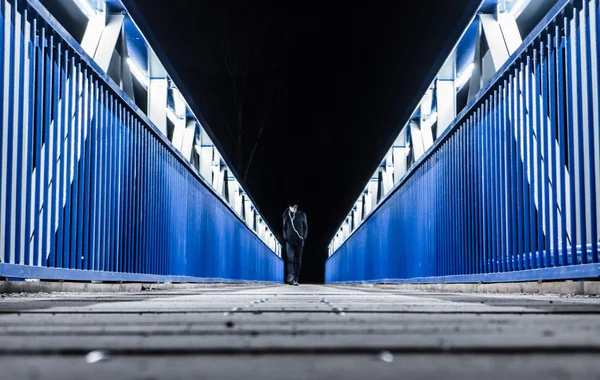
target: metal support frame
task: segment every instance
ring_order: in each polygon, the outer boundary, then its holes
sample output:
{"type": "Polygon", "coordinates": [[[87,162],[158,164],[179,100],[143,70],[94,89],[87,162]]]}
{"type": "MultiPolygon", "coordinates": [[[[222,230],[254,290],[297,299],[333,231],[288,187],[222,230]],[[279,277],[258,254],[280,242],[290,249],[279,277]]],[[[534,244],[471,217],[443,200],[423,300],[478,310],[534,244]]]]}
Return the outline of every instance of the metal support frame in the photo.
{"type": "Polygon", "coordinates": [[[135,103],[135,96],[133,84],[133,76],[130,65],[129,65],[127,60],[129,56],[124,24],[121,29],[121,34],[120,38],[121,44],[120,49],[121,53],[119,70],[120,72],[119,84],[121,88],[130,99],[135,103]]]}
{"type": "MultiPolygon", "coordinates": [[[[419,161],[434,144],[435,140],[443,136],[448,128],[457,116],[457,52],[455,48],[446,59],[433,82],[425,92],[417,109],[411,120],[401,131],[396,141],[382,162],[385,169],[383,173],[375,172],[376,176],[381,177],[382,195],[375,192],[376,196],[369,196],[369,200],[373,201],[367,214],[371,212],[390,190],[399,183],[401,179],[409,170],[409,166],[419,161]],[[389,186],[389,173],[392,173],[392,187],[389,186]],[[435,136],[433,129],[435,125],[435,136]]],[[[474,61],[461,75],[460,87],[464,84],[462,75],[469,75],[469,88],[468,99],[471,100],[483,86],[501,67],[523,42],[513,13],[499,13],[497,8],[495,14],[479,14],[473,21],[477,27],[474,61]],[[490,48],[483,57],[481,49],[485,39],[490,48]]]]}
{"type": "Polygon", "coordinates": [[[364,212],[363,208],[364,206],[364,196],[361,196],[357,202],[356,203],[355,208],[355,212],[357,225],[358,225],[363,222],[364,212]]]}
{"type": "Polygon", "coordinates": [[[394,185],[394,167],[393,154],[391,149],[385,161],[385,165],[382,169],[382,180],[383,196],[387,195],[392,189],[394,185]]]}
{"type": "Polygon", "coordinates": [[[214,146],[210,138],[206,132],[202,127],[200,133],[200,144],[198,148],[197,146],[200,162],[200,174],[208,183],[213,184],[213,173],[212,169],[214,158],[214,146]]]}
{"type": "Polygon", "coordinates": [[[419,159],[425,152],[425,145],[423,141],[420,125],[419,121],[410,121],[410,132],[411,144],[414,157],[415,161],[419,159]]]}
{"type": "Polygon", "coordinates": [[[228,187],[229,201],[235,211],[241,216],[242,214],[242,207],[241,190],[239,184],[237,180],[229,170],[228,172],[227,185],[228,187]]]}
{"type": "MultiPolygon", "coordinates": [[[[503,45],[492,47],[488,56],[495,72],[477,96],[440,137],[441,141],[416,162],[395,189],[377,209],[382,217],[366,219],[346,244],[336,236],[327,265],[327,281],[368,276],[384,282],[390,273],[394,279],[389,282],[441,282],[508,281],[600,277],[598,246],[600,209],[594,196],[600,187],[597,164],[600,160],[598,136],[598,104],[600,76],[596,58],[600,55],[596,42],[600,32],[597,0],[585,0],[576,3],[560,0],[522,45],[513,17],[502,15],[496,24],[483,14],[485,37],[501,32],[503,45]],[[352,262],[363,263],[365,258],[353,255],[367,255],[377,263],[395,260],[395,267],[373,265],[374,272],[353,271],[352,262]],[[384,227],[396,232],[387,235],[375,246],[365,245],[366,236],[384,227]],[[392,213],[392,209],[420,216],[415,225],[392,213]],[[503,48],[510,59],[498,61],[503,48]],[[398,257],[398,248],[411,253],[398,257]]],[[[410,139],[414,146],[420,131],[412,124],[410,139]]],[[[471,84],[481,82],[481,74],[471,76],[471,84]]],[[[476,68],[480,56],[476,53],[476,68]]]]}
{"type": "MultiPolygon", "coordinates": [[[[234,185],[233,207],[216,199],[213,191],[206,188],[190,164],[199,125],[196,119],[184,120],[183,129],[176,130],[179,154],[165,139],[168,75],[156,57],[150,54],[150,75],[148,115],[143,115],[133,102],[133,80],[124,28],[125,13],[109,14],[103,9],[89,16],[88,26],[80,46],[49,14],[37,0],[0,0],[0,74],[4,79],[0,93],[2,112],[0,138],[0,181],[3,189],[0,193],[0,245],[4,252],[0,260],[0,277],[23,278],[102,280],[113,278],[141,281],[151,278],[196,281],[201,280],[192,276],[164,276],[179,271],[179,262],[157,254],[170,251],[165,242],[180,241],[182,231],[176,231],[167,219],[193,218],[199,203],[187,197],[192,187],[202,194],[204,207],[232,209],[237,215],[241,213],[240,187],[235,179],[228,182],[234,185]],[[165,234],[178,238],[162,240],[155,245],[151,240],[165,234]],[[174,203],[172,188],[185,190],[174,203]]],[[[250,271],[278,278],[278,262],[263,256],[267,247],[280,257],[280,246],[264,222],[263,246],[249,240],[261,262],[274,268],[256,268],[250,271]]],[[[242,221],[231,215],[220,219],[232,226],[242,221]]],[[[174,106],[185,115],[188,111],[184,99],[174,106]]],[[[187,235],[189,248],[197,245],[197,235],[187,235]]]]}
{"type": "Polygon", "coordinates": [[[173,111],[172,109],[174,129],[171,141],[174,147],[182,152],[184,140],[185,135],[185,131],[187,127],[187,116],[186,118],[187,106],[185,100],[177,88],[171,86],[170,90],[173,101],[173,111]]]}
{"type": "Polygon", "coordinates": [[[167,105],[168,79],[167,74],[163,66],[154,53],[150,52],[148,56],[149,77],[148,96],[148,103],[147,107],[148,111],[148,117],[152,122],[164,136],[167,136],[167,105]]]}
{"type": "Polygon", "coordinates": [[[407,157],[410,151],[407,139],[406,128],[404,128],[399,135],[394,144],[392,148],[392,156],[394,168],[394,186],[397,184],[407,171],[407,157]]]}
{"type": "Polygon", "coordinates": [[[483,35],[483,30],[481,21],[477,18],[474,22],[476,22],[477,29],[475,43],[474,62],[473,60],[474,65],[469,82],[468,95],[468,102],[475,98],[477,94],[482,87],[481,79],[482,77],[482,56],[481,47],[483,35]]]}
{"type": "Polygon", "coordinates": [[[102,29],[102,33],[95,52],[93,58],[98,64],[103,71],[108,72],[109,66],[117,45],[117,42],[121,34],[125,17],[123,14],[107,14],[106,19],[106,24],[102,29]]]}
{"type": "Polygon", "coordinates": [[[184,156],[188,161],[192,161],[192,154],[195,141],[197,128],[199,127],[197,122],[193,119],[187,119],[185,128],[183,136],[181,151],[184,156]]]}
{"type": "Polygon", "coordinates": [[[435,82],[436,92],[437,116],[437,120],[436,139],[440,137],[455,118],[457,113],[456,96],[456,52],[454,51],[448,58],[442,67],[435,82]]]}
{"type": "Polygon", "coordinates": [[[493,65],[494,71],[495,72],[507,61],[510,55],[507,48],[501,28],[496,15],[484,14],[480,14],[479,17],[490,53],[493,65]]]}

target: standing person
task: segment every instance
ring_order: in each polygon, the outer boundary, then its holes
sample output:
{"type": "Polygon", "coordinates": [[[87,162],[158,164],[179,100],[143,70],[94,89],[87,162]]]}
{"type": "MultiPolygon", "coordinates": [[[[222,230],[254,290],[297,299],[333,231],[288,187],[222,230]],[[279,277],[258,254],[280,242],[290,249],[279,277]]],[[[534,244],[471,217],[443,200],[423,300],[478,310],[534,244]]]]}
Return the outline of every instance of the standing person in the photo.
{"type": "Polygon", "coordinates": [[[298,282],[302,259],[302,255],[308,229],[307,224],[307,218],[305,213],[298,210],[299,206],[299,201],[291,201],[283,214],[283,234],[286,245],[287,273],[286,283],[290,285],[299,286],[298,282]]]}

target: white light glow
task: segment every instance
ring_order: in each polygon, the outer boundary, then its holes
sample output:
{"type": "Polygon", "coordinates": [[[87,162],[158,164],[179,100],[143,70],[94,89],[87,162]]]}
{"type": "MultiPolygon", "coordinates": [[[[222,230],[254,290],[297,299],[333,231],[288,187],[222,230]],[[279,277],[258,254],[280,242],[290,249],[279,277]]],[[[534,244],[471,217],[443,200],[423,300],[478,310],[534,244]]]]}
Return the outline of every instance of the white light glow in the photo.
{"type": "Polygon", "coordinates": [[[75,3],[85,16],[89,19],[93,18],[97,13],[97,10],[90,4],[88,0],[74,0],[75,3]]]}
{"type": "Polygon", "coordinates": [[[130,67],[131,72],[136,78],[143,86],[148,87],[149,83],[149,81],[147,77],[145,72],[130,58],[127,58],[127,62],[129,67],[130,67]]]}
{"type": "MultiPolygon", "coordinates": [[[[185,118],[183,117],[185,116],[178,116],[172,108],[167,107],[166,111],[167,115],[168,118],[175,124],[185,118]]],[[[236,181],[235,177],[231,175],[230,171],[229,173],[230,174],[227,179],[227,180],[231,182],[232,181],[236,181]]]]}
{"type": "Polygon", "coordinates": [[[512,6],[509,12],[509,13],[513,15],[515,18],[519,16],[529,2],[529,0],[516,0],[516,1],[512,6]]]}
{"type": "Polygon", "coordinates": [[[174,124],[178,124],[176,123],[180,120],[179,119],[172,109],[168,108],[167,107],[166,112],[167,116],[171,121],[174,124]]]}
{"type": "Polygon", "coordinates": [[[429,129],[437,120],[438,115],[437,111],[435,111],[428,115],[428,116],[425,122],[425,124],[429,129]]]}
{"type": "Polygon", "coordinates": [[[472,74],[474,67],[474,63],[470,63],[463,71],[460,75],[456,80],[456,86],[457,90],[461,88],[470,78],[472,74]]]}

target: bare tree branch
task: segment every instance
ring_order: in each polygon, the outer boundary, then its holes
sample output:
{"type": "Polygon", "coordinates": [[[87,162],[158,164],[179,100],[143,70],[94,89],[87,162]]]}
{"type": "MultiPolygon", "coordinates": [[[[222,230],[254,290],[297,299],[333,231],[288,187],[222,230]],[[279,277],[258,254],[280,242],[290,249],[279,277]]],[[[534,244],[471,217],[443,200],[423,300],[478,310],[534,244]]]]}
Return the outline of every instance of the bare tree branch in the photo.
{"type": "Polygon", "coordinates": [[[260,122],[258,132],[253,145],[252,149],[245,166],[243,177],[243,181],[246,182],[248,178],[248,174],[249,172],[258,147],[261,141],[265,126],[267,122],[269,115],[282,99],[282,95],[279,90],[280,82],[278,82],[273,88],[267,101],[261,104],[255,103],[257,109],[264,111],[260,117],[260,122]]]}
{"type": "Polygon", "coordinates": [[[246,24],[238,22],[233,15],[227,13],[223,27],[219,32],[219,40],[223,62],[225,70],[223,79],[230,92],[230,102],[228,106],[224,106],[223,116],[228,136],[232,144],[235,156],[230,158],[237,164],[238,171],[243,173],[242,181],[246,182],[263,136],[270,115],[273,110],[281,101],[280,82],[271,88],[267,85],[263,87],[257,87],[257,77],[253,77],[255,67],[258,62],[265,34],[268,28],[266,23],[260,23],[260,30],[239,30],[246,24]]]}

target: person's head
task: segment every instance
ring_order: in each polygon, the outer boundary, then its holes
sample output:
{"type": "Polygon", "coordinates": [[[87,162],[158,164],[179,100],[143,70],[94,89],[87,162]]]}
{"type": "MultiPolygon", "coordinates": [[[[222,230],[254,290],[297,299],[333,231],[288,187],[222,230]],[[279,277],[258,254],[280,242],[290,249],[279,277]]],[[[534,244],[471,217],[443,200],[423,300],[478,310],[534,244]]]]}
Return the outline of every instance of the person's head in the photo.
{"type": "Polygon", "coordinates": [[[297,211],[299,207],[299,202],[297,200],[293,200],[289,202],[289,207],[292,212],[297,212],[297,211]]]}

